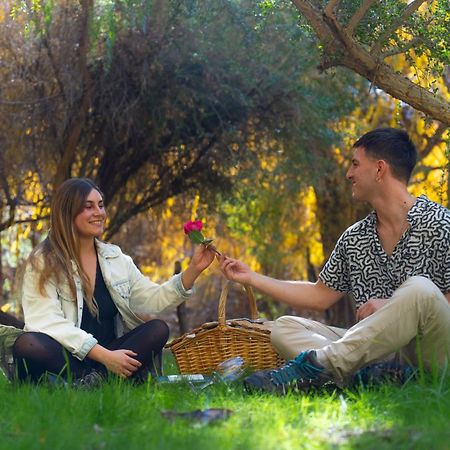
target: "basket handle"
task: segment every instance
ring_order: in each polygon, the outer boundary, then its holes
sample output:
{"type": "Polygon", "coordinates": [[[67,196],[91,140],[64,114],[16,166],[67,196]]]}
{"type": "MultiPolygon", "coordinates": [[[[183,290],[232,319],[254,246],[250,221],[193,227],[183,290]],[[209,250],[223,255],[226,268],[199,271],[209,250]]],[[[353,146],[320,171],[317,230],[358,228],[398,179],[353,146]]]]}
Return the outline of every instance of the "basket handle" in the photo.
{"type": "MultiPolygon", "coordinates": [[[[218,318],[219,326],[225,326],[225,316],[226,302],[228,295],[229,287],[230,283],[228,280],[223,286],[219,301],[218,312],[218,318]]],[[[250,318],[255,321],[259,315],[253,291],[251,287],[247,285],[244,285],[250,307],[250,318]]]]}

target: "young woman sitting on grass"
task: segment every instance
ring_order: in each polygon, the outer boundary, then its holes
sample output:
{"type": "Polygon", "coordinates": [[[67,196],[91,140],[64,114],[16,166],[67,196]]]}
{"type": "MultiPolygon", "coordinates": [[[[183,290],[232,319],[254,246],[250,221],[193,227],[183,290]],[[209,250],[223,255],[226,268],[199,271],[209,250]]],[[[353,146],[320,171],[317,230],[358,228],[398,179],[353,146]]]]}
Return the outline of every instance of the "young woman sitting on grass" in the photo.
{"type": "Polygon", "coordinates": [[[214,252],[201,245],[197,246],[190,264],[186,270],[160,285],[153,283],[138,270],[130,257],[123,254],[119,247],[99,241],[104,229],[106,217],[102,193],[92,181],[86,178],[73,178],[64,182],[54,195],[51,210],[51,227],[48,236],[32,253],[27,263],[22,286],[22,301],[26,331],[15,340],[13,352],[17,367],[17,375],[20,380],[39,381],[46,373],[60,375],[66,379],[69,375],[79,384],[96,384],[110,372],[137,381],[146,379],[149,373],[159,373],[161,351],[168,339],[169,329],[165,322],[157,319],[146,322],[140,317],[156,314],[189,298],[194,281],[214,260],[214,252]]]}

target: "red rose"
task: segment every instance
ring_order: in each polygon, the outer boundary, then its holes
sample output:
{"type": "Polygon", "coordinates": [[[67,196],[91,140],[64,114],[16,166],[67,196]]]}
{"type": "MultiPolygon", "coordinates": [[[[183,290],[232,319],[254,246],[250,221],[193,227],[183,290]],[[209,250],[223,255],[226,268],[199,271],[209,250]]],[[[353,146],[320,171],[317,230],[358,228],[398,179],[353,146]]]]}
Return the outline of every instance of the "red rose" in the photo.
{"type": "Polygon", "coordinates": [[[203,244],[211,250],[220,255],[220,252],[210,243],[214,240],[205,238],[201,232],[203,225],[201,219],[196,221],[190,221],[185,223],[183,227],[184,232],[188,237],[193,244],[203,244]]]}
{"type": "Polygon", "coordinates": [[[201,231],[203,226],[201,219],[196,221],[190,221],[185,223],[183,227],[184,233],[187,234],[188,234],[193,231],[201,231]]]}

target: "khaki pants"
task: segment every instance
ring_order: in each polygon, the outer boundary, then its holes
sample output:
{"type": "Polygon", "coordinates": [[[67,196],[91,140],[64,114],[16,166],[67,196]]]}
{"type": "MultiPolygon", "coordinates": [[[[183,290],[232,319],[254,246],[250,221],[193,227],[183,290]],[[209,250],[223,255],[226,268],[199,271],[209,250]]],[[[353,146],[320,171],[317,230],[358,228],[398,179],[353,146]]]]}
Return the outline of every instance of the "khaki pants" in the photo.
{"type": "Polygon", "coordinates": [[[368,364],[395,356],[408,363],[417,366],[421,360],[426,368],[430,369],[436,366],[445,367],[450,357],[450,304],[436,285],[427,278],[416,276],[408,279],[395,291],[389,302],[375,313],[361,321],[348,330],[340,328],[327,326],[321,323],[298,317],[284,316],[275,321],[271,334],[272,344],[285,359],[292,359],[302,351],[313,349],[317,351],[317,360],[333,373],[338,382],[345,382],[347,377],[368,364]]]}

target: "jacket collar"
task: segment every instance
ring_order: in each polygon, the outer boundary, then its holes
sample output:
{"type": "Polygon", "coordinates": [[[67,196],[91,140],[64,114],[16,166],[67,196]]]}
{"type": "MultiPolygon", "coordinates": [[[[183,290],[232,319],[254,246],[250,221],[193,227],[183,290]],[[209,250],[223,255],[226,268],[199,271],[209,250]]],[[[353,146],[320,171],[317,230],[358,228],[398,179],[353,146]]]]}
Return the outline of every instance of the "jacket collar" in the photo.
{"type": "Polygon", "coordinates": [[[98,255],[104,258],[114,258],[119,256],[120,252],[119,247],[118,247],[114,245],[103,242],[97,239],[95,239],[95,243],[98,255]]]}

